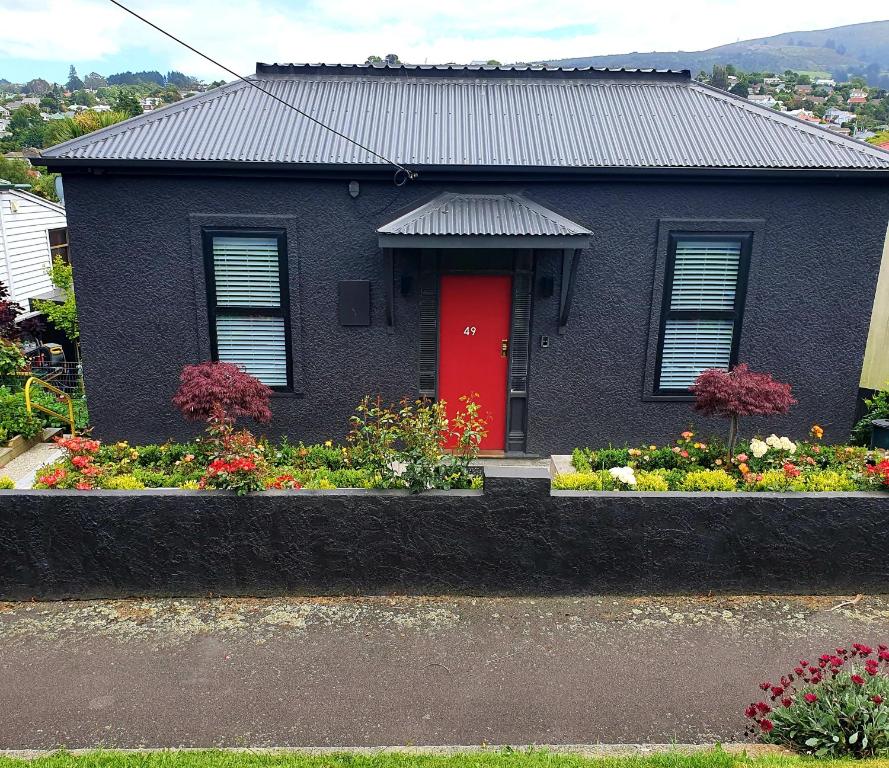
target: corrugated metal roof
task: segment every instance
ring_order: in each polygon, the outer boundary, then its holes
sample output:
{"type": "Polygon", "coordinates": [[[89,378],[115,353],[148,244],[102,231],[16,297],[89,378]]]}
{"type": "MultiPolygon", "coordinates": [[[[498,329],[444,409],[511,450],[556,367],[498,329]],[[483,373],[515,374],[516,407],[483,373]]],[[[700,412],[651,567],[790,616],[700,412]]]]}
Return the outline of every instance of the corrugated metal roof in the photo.
{"type": "MultiPolygon", "coordinates": [[[[316,65],[264,65],[255,81],[282,99],[394,161],[410,166],[498,166],[581,168],[889,169],[889,153],[690,80],[686,73],[554,69],[355,67],[316,65]]],[[[380,165],[383,161],[240,81],[45,150],[44,157],[90,161],[191,161],[293,164],[380,165]]]]}
{"type": "Polygon", "coordinates": [[[427,203],[379,228],[377,233],[404,235],[470,236],[475,235],[510,236],[560,236],[591,235],[590,230],[520,195],[508,194],[461,194],[445,192],[427,203]]]}

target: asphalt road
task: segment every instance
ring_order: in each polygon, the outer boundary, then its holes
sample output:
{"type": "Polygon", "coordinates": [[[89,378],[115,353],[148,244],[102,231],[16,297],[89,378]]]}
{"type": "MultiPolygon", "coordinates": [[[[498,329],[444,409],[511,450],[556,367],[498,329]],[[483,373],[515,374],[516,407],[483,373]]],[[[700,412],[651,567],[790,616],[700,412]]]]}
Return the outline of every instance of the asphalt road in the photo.
{"type": "Polygon", "coordinates": [[[742,707],[758,694],[758,681],[788,671],[798,658],[857,641],[875,644],[889,638],[889,596],[866,596],[857,603],[830,610],[844,598],[755,598],[747,597],[636,599],[601,597],[548,599],[423,598],[111,601],[0,604],[0,748],[230,746],[342,746],[476,744],[687,742],[727,741],[742,736],[742,707]]]}

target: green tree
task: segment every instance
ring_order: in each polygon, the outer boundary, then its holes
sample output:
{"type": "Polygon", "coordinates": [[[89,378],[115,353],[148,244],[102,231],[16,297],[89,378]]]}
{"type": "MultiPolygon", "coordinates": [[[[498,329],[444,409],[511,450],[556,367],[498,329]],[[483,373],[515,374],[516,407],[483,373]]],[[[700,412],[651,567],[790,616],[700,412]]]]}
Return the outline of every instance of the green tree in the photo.
{"type": "Polygon", "coordinates": [[[132,92],[122,90],[118,95],[112,106],[114,111],[126,113],[129,116],[136,116],[142,114],[143,110],[136,95],[132,92]]]}
{"type": "Polygon", "coordinates": [[[35,95],[42,95],[48,92],[52,89],[52,85],[47,81],[41,78],[29,80],[22,89],[23,92],[35,95]]]}
{"type": "Polygon", "coordinates": [[[71,341],[76,345],[79,339],[79,328],[73,282],[73,271],[71,265],[66,263],[57,255],[48,271],[53,286],[62,292],[64,299],[62,303],[46,300],[32,300],[36,310],[43,312],[49,321],[71,341]]]}
{"type": "Polygon", "coordinates": [[[84,80],[84,86],[92,90],[97,90],[100,88],[107,86],[107,82],[104,76],[92,71],[84,80]]]}
{"type": "Polygon", "coordinates": [[[90,107],[96,106],[97,100],[95,95],[84,89],[80,89],[74,93],[72,100],[74,104],[90,107]]]}
{"type": "Polygon", "coordinates": [[[7,180],[15,184],[31,184],[30,192],[51,201],[57,202],[58,198],[55,192],[55,179],[59,174],[48,174],[45,168],[34,168],[27,161],[16,158],[6,158],[0,155],[0,178],[7,180]]]}
{"type": "Polygon", "coordinates": [[[40,115],[39,107],[34,105],[26,104],[12,112],[7,129],[11,136],[11,143],[20,149],[27,147],[42,147],[46,129],[46,125],[40,115]]]}
{"type": "Polygon", "coordinates": [[[68,78],[66,85],[68,91],[73,92],[81,89],[84,87],[84,83],[77,74],[75,66],[70,65],[68,78]]]}
{"type": "Polygon", "coordinates": [[[729,90],[730,93],[746,98],[748,95],[748,88],[746,84],[739,82],[732,86],[729,90]]]}
{"type": "Polygon", "coordinates": [[[50,92],[43,96],[40,101],[39,106],[41,110],[50,113],[56,113],[62,111],[62,104],[59,98],[54,94],[50,92]]]}
{"type": "Polygon", "coordinates": [[[727,76],[725,67],[720,65],[713,65],[710,80],[710,85],[723,90],[727,90],[728,86],[727,76]]]}

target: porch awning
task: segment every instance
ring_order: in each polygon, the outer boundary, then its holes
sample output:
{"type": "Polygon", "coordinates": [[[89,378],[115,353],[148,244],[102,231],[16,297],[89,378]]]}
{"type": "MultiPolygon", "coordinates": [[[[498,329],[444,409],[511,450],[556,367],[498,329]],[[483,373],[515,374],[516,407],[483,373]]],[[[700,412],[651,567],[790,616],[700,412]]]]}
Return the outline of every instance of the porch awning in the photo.
{"type": "Polygon", "coordinates": [[[543,248],[580,249],[588,247],[592,233],[584,227],[545,207],[517,194],[461,194],[447,192],[377,229],[380,248],[455,248],[468,249],[491,248],[543,248]]]}

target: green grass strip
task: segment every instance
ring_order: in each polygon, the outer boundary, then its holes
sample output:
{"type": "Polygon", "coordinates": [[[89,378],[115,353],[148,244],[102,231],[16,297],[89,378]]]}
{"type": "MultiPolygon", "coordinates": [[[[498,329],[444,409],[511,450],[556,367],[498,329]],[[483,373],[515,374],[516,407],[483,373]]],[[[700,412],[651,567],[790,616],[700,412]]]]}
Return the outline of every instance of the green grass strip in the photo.
{"type": "Polygon", "coordinates": [[[693,754],[669,752],[646,756],[589,758],[540,750],[526,751],[479,751],[444,756],[389,753],[363,754],[338,753],[322,755],[253,753],[245,751],[197,751],[193,752],[157,751],[130,753],[98,751],[74,755],[63,751],[30,760],[0,756],[0,768],[146,768],[851,768],[865,765],[869,768],[889,768],[889,760],[853,761],[832,761],[780,756],[766,756],[752,757],[730,754],[717,749],[693,754]]]}

